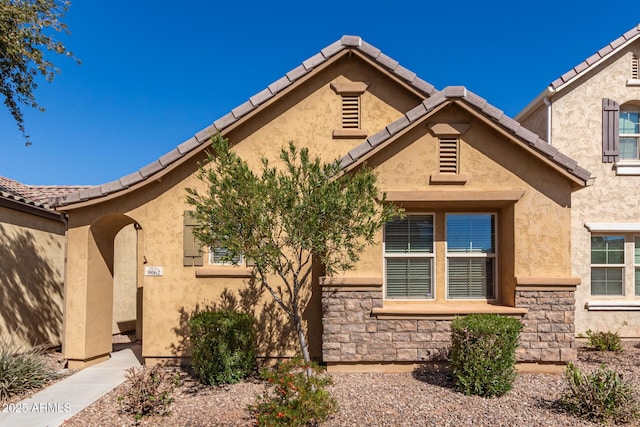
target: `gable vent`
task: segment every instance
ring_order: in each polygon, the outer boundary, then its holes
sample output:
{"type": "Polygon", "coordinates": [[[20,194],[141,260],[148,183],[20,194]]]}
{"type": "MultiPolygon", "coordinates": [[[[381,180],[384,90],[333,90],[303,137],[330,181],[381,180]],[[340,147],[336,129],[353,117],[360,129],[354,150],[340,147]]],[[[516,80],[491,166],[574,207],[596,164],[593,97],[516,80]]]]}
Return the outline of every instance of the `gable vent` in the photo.
{"type": "Polygon", "coordinates": [[[359,129],[360,125],[360,95],[342,95],[342,127],[345,129],[359,129]]]}
{"type": "Polygon", "coordinates": [[[639,63],[637,55],[633,54],[631,64],[631,79],[635,80],[639,79],[639,72],[638,74],[639,63]]]}
{"type": "Polygon", "coordinates": [[[442,137],[439,140],[440,164],[440,173],[457,174],[458,172],[458,138],[442,137]]]}

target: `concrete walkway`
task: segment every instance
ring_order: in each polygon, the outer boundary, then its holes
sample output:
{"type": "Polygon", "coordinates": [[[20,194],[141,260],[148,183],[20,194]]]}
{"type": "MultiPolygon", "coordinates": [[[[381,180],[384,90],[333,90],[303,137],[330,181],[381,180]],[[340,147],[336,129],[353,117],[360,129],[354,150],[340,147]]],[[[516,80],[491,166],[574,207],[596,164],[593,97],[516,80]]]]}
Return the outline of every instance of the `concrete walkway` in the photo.
{"type": "Polygon", "coordinates": [[[127,348],[112,353],[110,359],[77,372],[28,398],[13,405],[3,406],[0,416],[0,427],[49,427],[60,426],[67,420],[124,382],[126,370],[135,366],[140,366],[140,344],[135,344],[127,348]]]}

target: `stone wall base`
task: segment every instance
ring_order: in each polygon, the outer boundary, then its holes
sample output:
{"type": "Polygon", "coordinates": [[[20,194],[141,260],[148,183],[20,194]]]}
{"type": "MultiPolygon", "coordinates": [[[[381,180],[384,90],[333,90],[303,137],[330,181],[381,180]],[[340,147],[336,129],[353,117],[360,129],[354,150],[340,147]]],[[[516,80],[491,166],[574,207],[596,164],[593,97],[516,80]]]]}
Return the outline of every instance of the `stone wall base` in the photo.
{"type": "MultiPolygon", "coordinates": [[[[323,314],[323,342],[322,347],[323,361],[333,369],[342,366],[346,369],[359,369],[360,365],[372,370],[388,371],[390,363],[409,366],[418,363],[446,361],[451,341],[451,319],[436,319],[413,312],[406,318],[388,318],[376,315],[383,306],[382,286],[377,290],[373,285],[365,289],[348,289],[337,287],[324,290],[322,298],[323,314]]],[[[560,366],[577,358],[574,321],[575,317],[575,288],[568,290],[566,286],[560,290],[550,287],[542,290],[535,288],[524,287],[515,291],[516,307],[523,323],[519,347],[516,351],[517,362],[526,362],[540,365],[540,369],[547,369],[544,364],[556,364],[560,366]]],[[[527,369],[539,369],[529,364],[527,369]]]]}

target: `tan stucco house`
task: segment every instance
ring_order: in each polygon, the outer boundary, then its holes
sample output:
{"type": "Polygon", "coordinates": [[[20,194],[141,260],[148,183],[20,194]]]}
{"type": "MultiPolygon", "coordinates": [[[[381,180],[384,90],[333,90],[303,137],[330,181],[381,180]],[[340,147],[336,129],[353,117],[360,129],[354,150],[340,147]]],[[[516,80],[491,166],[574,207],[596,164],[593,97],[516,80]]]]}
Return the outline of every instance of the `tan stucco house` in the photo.
{"type": "Polygon", "coordinates": [[[345,35],[156,161],[121,179],[57,198],[56,209],[68,218],[63,350],[71,368],[80,368],[106,359],[111,350],[114,310],[114,285],[120,271],[118,259],[127,258],[127,278],[137,289],[127,302],[136,307],[135,323],[146,363],[188,360],[186,322],[190,314],[205,306],[232,306],[252,310],[260,320],[262,357],[286,354],[291,350],[287,324],[272,319],[273,303],[254,286],[250,267],[220,265],[216,256],[194,242],[185,187],[203,188],[195,174],[213,135],[220,132],[239,154],[255,166],[262,155],[271,158],[290,140],[328,161],[339,157],[347,172],[366,164],[378,173],[380,188],[390,200],[406,209],[406,219],[389,222],[354,270],[337,277],[314,276],[311,295],[304,316],[312,357],[326,362],[332,369],[418,362],[437,359],[448,345],[450,321],[457,315],[480,312],[497,313],[521,318],[525,325],[518,354],[520,362],[563,362],[575,358],[574,297],[581,278],[572,273],[571,248],[572,195],[582,194],[591,174],[566,155],[464,87],[435,88],[359,37],[345,35]],[[124,229],[130,234],[126,245],[116,243],[124,229]]]}
{"type": "Polygon", "coordinates": [[[66,224],[64,215],[53,210],[48,204],[48,199],[70,192],[78,191],[81,187],[28,186],[4,177],[0,177],[0,336],[3,344],[11,341],[17,346],[30,345],[59,346],[62,340],[65,238],[66,224]]]}
{"type": "Polygon", "coordinates": [[[585,60],[553,82],[517,116],[518,120],[549,143],[571,157],[592,172],[591,186],[572,195],[572,274],[581,279],[582,284],[576,291],[576,333],[584,333],[588,329],[599,331],[619,331],[624,337],[640,337],[640,191],[640,144],[640,81],[638,62],[640,54],[640,26],[636,26],[585,60]]]}

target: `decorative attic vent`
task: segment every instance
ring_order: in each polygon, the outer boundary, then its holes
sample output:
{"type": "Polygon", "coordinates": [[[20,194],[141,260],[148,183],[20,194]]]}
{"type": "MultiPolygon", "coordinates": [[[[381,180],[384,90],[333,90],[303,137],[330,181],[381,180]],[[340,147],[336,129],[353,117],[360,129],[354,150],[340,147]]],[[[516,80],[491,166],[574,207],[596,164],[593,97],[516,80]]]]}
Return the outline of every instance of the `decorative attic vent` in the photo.
{"type": "Polygon", "coordinates": [[[342,129],[360,129],[360,95],[342,95],[342,129]]]}
{"type": "Polygon", "coordinates": [[[442,174],[458,174],[458,138],[450,137],[439,137],[439,152],[440,162],[439,172],[442,174]]]}
{"type": "Polygon", "coordinates": [[[633,80],[637,80],[639,79],[639,75],[638,71],[639,67],[639,63],[638,58],[636,54],[633,54],[631,62],[631,79],[633,80]]]}
{"type": "Polygon", "coordinates": [[[367,138],[367,132],[361,128],[361,95],[367,90],[368,84],[361,82],[337,81],[330,84],[335,93],[341,96],[341,109],[340,128],[333,131],[333,138],[367,138]]]}

